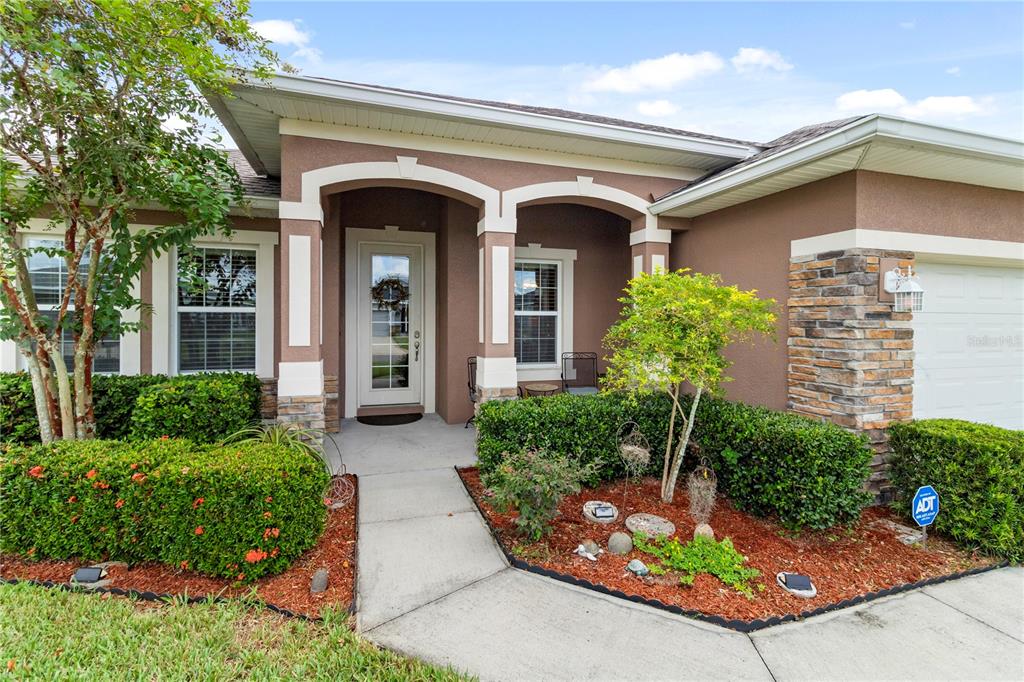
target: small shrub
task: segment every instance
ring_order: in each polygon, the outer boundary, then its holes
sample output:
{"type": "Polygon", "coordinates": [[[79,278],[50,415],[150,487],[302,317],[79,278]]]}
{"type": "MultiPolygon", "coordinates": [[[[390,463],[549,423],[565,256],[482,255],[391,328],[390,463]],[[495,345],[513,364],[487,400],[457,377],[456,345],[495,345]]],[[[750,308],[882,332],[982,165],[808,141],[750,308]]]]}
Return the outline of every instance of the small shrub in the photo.
{"type": "Polygon", "coordinates": [[[940,496],[940,512],[935,521],[935,529],[948,535],[967,548],[983,550],[1016,562],[1024,561],[1024,432],[952,419],[933,419],[891,425],[889,432],[893,454],[890,464],[890,476],[897,493],[897,509],[904,514],[909,513],[909,504],[918,487],[931,484],[940,496]]]}
{"type": "Polygon", "coordinates": [[[493,503],[502,513],[514,508],[519,513],[516,522],[518,530],[530,540],[538,540],[551,531],[550,524],[557,514],[559,504],[565,496],[580,491],[580,482],[589,476],[594,465],[581,466],[564,456],[530,452],[522,452],[508,456],[500,466],[481,479],[493,494],[493,503]]]}
{"type": "Polygon", "coordinates": [[[313,546],[323,530],[326,518],[323,494],[329,478],[316,459],[280,447],[261,445],[211,446],[182,440],[160,440],[140,442],[106,441],[66,441],[44,446],[7,446],[0,456],[0,529],[0,550],[38,558],[96,560],[155,561],[212,575],[248,580],[282,571],[304,551],[313,546]]]}
{"type": "Polygon", "coordinates": [[[685,585],[692,585],[695,575],[705,573],[715,576],[726,585],[752,599],[753,594],[750,582],[762,575],[757,569],[745,566],[746,558],[735,549],[730,539],[725,537],[721,542],[700,535],[684,545],[676,538],[667,539],[663,537],[650,540],[638,532],[634,537],[634,546],[639,550],[657,558],[659,563],[649,568],[653,574],[664,574],[671,571],[681,573],[680,582],[685,585]]]}
{"type": "Polygon", "coordinates": [[[151,386],[169,381],[167,376],[159,375],[95,375],[93,379],[93,406],[96,419],[97,437],[104,439],[127,439],[130,435],[132,423],[132,416],[138,397],[143,390],[151,386]]]}
{"type": "Polygon", "coordinates": [[[214,442],[251,425],[259,419],[260,384],[258,377],[249,374],[210,374],[186,375],[144,388],[139,394],[132,412],[130,436],[134,439],[158,438],[163,436],[188,438],[200,442],[214,442]]]}

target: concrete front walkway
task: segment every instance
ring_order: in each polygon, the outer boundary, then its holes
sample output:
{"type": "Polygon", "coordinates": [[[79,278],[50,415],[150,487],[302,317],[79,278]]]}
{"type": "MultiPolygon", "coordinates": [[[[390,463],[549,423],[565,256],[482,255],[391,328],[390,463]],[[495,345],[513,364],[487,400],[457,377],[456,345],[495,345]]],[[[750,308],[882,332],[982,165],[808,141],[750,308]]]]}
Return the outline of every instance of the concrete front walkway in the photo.
{"type": "Polygon", "coordinates": [[[412,425],[374,428],[346,420],[338,439],[348,471],[360,475],[358,625],[365,636],[389,649],[495,680],[706,680],[961,679],[1024,680],[1024,568],[1011,568],[931,587],[747,635],[612,598],[508,567],[452,467],[474,462],[473,431],[447,425],[432,415],[412,425]]]}

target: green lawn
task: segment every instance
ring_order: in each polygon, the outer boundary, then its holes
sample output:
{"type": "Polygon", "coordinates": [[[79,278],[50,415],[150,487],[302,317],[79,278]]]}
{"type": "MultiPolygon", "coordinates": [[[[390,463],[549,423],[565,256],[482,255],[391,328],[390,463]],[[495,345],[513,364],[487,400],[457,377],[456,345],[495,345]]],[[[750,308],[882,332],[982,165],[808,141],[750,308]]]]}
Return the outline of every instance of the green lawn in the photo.
{"type": "Polygon", "coordinates": [[[91,594],[73,593],[24,585],[0,585],[0,677],[13,666],[14,679],[46,679],[233,680],[237,679],[410,680],[461,680],[459,675],[380,650],[351,632],[342,617],[327,617],[322,624],[309,623],[237,604],[159,604],[91,594]]]}

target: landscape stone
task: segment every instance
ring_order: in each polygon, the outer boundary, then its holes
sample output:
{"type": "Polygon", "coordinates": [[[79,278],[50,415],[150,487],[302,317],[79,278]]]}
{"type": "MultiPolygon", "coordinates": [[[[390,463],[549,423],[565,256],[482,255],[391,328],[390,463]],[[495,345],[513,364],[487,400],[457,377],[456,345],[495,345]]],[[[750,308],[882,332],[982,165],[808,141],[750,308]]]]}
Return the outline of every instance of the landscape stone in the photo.
{"type": "Polygon", "coordinates": [[[638,576],[642,577],[648,575],[650,571],[644,563],[638,559],[632,559],[627,565],[627,570],[628,570],[638,576]]]}
{"type": "Polygon", "coordinates": [[[609,502],[597,500],[591,500],[584,503],[583,508],[583,515],[589,521],[600,524],[609,524],[617,520],[619,516],[619,512],[617,508],[609,502]],[[594,515],[594,509],[600,507],[611,507],[613,514],[608,517],[598,517],[594,515]]]}
{"type": "Polygon", "coordinates": [[[319,568],[314,574],[312,578],[310,592],[313,594],[317,594],[325,592],[327,588],[329,575],[327,568],[319,568]]]}
{"type": "Polygon", "coordinates": [[[612,553],[618,555],[624,555],[629,553],[633,548],[633,543],[632,539],[628,534],[621,532],[614,532],[610,537],[608,541],[608,550],[612,553]]]}
{"type": "Polygon", "coordinates": [[[714,540],[715,538],[714,532],[711,526],[705,523],[697,525],[694,531],[694,538],[701,537],[705,537],[714,540]]]}
{"type": "Polygon", "coordinates": [[[644,513],[637,513],[626,518],[625,525],[632,533],[640,533],[649,538],[654,538],[660,536],[672,536],[675,532],[675,527],[673,523],[667,519],[656,515],[644,513]]]}

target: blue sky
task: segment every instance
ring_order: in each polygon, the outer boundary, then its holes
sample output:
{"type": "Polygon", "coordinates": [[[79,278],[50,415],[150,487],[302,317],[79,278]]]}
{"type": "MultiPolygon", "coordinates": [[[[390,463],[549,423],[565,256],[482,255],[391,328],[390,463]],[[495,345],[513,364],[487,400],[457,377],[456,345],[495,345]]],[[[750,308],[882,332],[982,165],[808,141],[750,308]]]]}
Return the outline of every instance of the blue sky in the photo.
{"type": "Polygon", "coordinates": [[[1024,3],[718,3],[570,3],[560,4],[256,2],[251,10],[258,29],[272,41],[279,54],[305,74],[457,95],[571,109],[763,142],[805,124],[876,111],[1005,136],[1024,137],[1024,3]]]}

